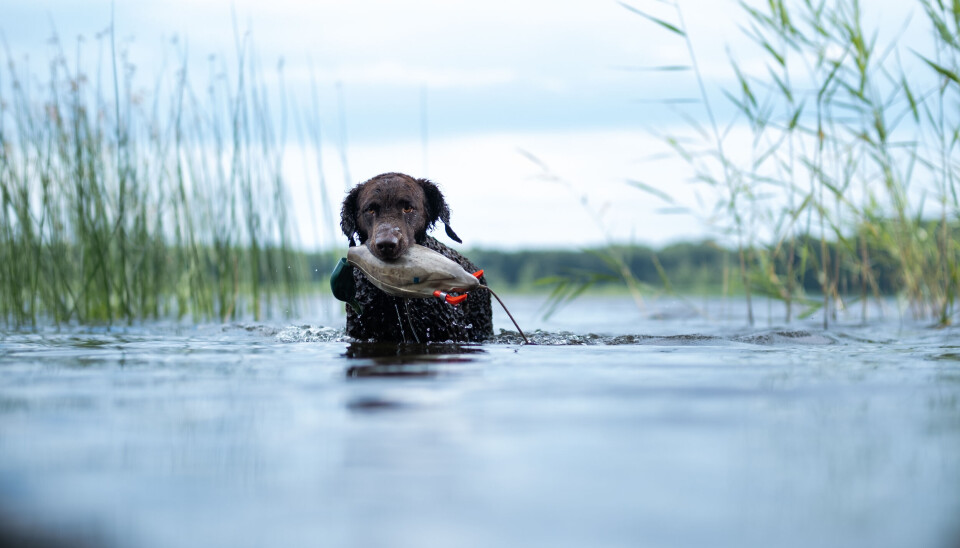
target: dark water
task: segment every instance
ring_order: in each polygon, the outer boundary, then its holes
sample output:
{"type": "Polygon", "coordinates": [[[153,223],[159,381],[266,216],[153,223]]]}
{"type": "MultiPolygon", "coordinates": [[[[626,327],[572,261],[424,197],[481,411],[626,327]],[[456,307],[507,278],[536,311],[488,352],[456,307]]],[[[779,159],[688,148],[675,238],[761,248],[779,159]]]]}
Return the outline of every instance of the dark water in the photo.
{"type": "Polygon", "coordinates": [[[851,318],[824,332],[814,321],[783,327],[762,318],[758,327],[746,328],[737,304],[707,303],[707,316],[696,316],[682,303],[652,302],[643,311],[619,299],[583,299],[548,322],[535,319],[538,301],[511,298],[508,303],[539,345],[521,347],[510,333],[492,345],[356,345],[344,340],[336,317],[303,322],[189,327],[150,325],[119,329],[69,329],[3,333],[0,358],[0,544],[147,547],[477,546],[719,546],[960,547],[960,332],[902,320],[895,310],[863,327],[851,318]]]}

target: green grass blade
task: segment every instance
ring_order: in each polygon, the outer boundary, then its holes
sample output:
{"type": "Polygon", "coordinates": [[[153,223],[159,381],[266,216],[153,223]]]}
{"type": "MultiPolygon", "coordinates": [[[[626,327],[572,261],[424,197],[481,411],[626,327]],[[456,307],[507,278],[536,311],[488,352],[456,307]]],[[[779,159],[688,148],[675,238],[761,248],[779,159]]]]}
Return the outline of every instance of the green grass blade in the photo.
{"type": "Polygon", "coordinates": [[[663,20],[650,15],[632,6],[623,2],[617,2],[624,8],[666,29],[680,36],[685,36],[685,33],[678,27],[663,20]]]}

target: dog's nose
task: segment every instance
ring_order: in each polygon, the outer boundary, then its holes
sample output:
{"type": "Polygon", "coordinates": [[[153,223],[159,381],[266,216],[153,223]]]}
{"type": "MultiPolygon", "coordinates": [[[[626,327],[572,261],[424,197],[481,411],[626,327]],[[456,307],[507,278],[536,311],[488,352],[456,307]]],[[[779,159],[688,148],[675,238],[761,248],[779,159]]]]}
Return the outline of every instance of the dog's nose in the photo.
{"type": "Polygon", "coordinates": [[[399,244],[399,240],[395,234],[391,232],[382,236],[377,238],[376,247],[381,254],[388,256],[392,255],[396,250],[399,244]]]}
{"type": "Polygon", "coordinates": [[[377,247],[380,252],[387,255],[391,254],[397,247],[397,242],[393,241],[380,241],[377,243],[377,247]]]}

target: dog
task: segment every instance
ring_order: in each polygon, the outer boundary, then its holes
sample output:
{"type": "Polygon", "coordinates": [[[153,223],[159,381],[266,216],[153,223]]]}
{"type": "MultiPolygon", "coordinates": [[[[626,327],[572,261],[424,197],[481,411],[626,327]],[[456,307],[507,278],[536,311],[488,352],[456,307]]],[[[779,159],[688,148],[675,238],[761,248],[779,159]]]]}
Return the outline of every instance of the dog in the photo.
{"type": "MultiPolygon", "coordinates": [[[[470,260],[427,234],[439,220],[444,224],[446,236],[459,243],[463,243],[450,226],[450,211],[438,186],[429,180],[398,173],[384,173],[357,185],[348,194],[342,203],[340,228],[351,246],[364,244],[375,257],[387,262],[398,259],[415,243],[436,251],[457,263],[468,272],[480,270],[470,260]]],[[[373,285],[358,268],[354,268],[353,273],[361,314],[347,305],[346,334],[359,341],[422,343],[435,342],[479,342],[493,337],[492,312],[490,294],[484,290],[471,291],[464,302],[456,306],[434,298],[403,298],[390,296],[373,285]]],[[[486,285],[486,277],[480,276],[481,284],[486,285]]]]}

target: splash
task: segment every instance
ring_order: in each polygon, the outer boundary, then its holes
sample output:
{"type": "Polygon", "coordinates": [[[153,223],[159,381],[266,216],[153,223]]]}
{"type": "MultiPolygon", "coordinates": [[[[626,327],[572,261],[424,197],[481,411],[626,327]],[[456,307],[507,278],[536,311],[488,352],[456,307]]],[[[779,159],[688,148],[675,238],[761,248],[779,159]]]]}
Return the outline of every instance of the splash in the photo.
{"type": "Polygon", "coordinates": [[[353,340],[346,335],[344,328],[336,328],[324,326],[316,326],[305,325],[301,326],[289,326],[281,330],[276,334],[276,338],[279,342],[288,343],[302,343],[306,342],[317,343],[344,342],[349,342],[353,340]]]}
{"type": "MultiPolygon", "coordinates": [[[[743,344],[765,346],[794,345],[829,345],[842,343],[842,336],[833,333],[802,330],[771,330],[717,335],[696,333],[669,335],[576,333],[568,331],[551,332],[538,329],[528,336],[530,344],[546,346],[658,346],[725,346],[743,344]]],[[[290,343],[353,343],[358,341],[346,335],[344,328],[303,325],[286,327],[276,332],[275,337],[279,342],[290,343]]],[[[501,329],[494,338],[479,345],[520,345],[525,343],[524,337],[516,331],[501,329]]],[[[430,343],[438,347],[449,346],[453,341],[430,343]]],[[[264,335],[273,335],[265,330],[264,335]]]]}

